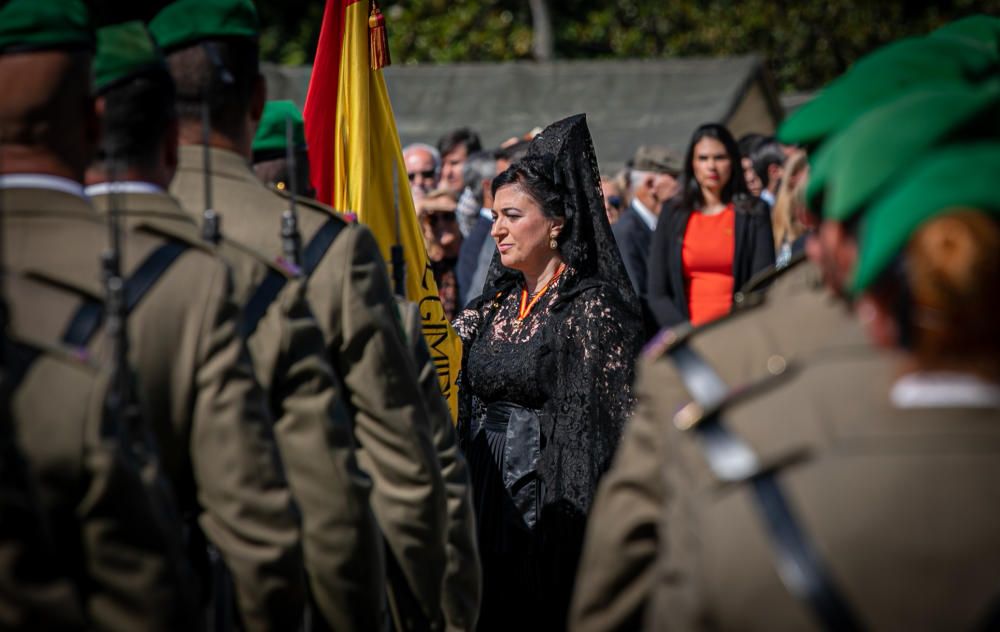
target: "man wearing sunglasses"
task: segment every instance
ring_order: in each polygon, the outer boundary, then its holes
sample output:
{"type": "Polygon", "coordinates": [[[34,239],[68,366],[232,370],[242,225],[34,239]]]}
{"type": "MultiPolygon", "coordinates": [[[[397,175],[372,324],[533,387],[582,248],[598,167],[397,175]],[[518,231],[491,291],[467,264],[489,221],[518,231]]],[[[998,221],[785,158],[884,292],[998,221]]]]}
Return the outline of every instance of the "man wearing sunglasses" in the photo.
{"type": "Polygon", "coordinates": [[[615,180],[609,177],[602,175],[600,180],[607,217],[610,224],[615,224],[618,220],[624,208],[624,199],[621,188],[615,180]]]}
{"type": "Polygon", "coordinates": [[[439,179],[441,160],[439,152],[432,146],[422,143],[413,143],[403,149],[403,155],[412,194],[415,202],[421,199],[428,193],[436,188],[439,179]]]}

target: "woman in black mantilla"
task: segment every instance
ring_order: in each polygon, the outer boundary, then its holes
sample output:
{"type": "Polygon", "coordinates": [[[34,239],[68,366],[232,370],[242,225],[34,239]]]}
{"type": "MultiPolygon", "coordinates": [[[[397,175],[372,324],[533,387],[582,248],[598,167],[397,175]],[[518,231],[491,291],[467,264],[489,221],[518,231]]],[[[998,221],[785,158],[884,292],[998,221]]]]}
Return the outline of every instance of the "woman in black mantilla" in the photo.
{"type": "Polygon", "coordinates": [[[600,477],[607,468],[632,405],[631,382],[643,331],[639,308],[608,223],[601,192],[596,158],[583,114],[554,123],[533,140],[527,156],[493,180],[495,222],[491,234],[498,246],[481,300],[454,321],[464,345],[460,394],[459,433],[469,461],[476,504],[484,583],[479,629],[564,629],[587,516],[600,477]]]}

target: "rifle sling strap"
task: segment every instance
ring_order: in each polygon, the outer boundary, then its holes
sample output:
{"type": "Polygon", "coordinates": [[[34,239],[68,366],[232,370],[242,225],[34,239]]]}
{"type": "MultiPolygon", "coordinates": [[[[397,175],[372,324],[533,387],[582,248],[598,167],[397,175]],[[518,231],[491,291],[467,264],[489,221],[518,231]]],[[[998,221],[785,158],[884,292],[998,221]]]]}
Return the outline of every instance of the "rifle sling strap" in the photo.
{"type": "MultiPolygon", "coordinates": [[[[248,339],[254,332],[270,306],[280,293],[286,284],[288,279],[279,272],[269,268],[266,276],[254,290],[244,310],[240,331],[243,338],[248,339]]],[[[343,228],[344,222],[338,218],[330,217],[317,231],[304,249],[303,258],[302,275],[307,278],[312,274],[343,228]]]]}
{"type": "Polygon", "coordinates": [[[729,431],[721,416],[723,408],[717,406],[726,396],[729,389],[714,369],[683,341],[668,352],[687,390],[705,411],[716,407],[717,411],[690,429],[698,435],[707,463],[715,475],[722,480],[731,482],[749,480],[753,491],[753,498],[768,533],[778,574],[788,591],[807,606],[824,629],[841,631],[862,629],[858,619],[834,583],[813,543],[797,519],[777,479],[775,468],[762,469],[754,450],[737,435],[729,431]]]}
{"type": "MultiPolygon", "coordinates": [[[[124,290],[126,313],[131,313],[141,300],[176,260],[190,247],[183,242],[170,240],[153,250],[126,281],[124,290]]],[[[77,347],[87,347],[93,337],[100,328],[104,318],[104,304],[88,298],[78,308],[65,329],[62,339],[64,343],[77,347]]]]}

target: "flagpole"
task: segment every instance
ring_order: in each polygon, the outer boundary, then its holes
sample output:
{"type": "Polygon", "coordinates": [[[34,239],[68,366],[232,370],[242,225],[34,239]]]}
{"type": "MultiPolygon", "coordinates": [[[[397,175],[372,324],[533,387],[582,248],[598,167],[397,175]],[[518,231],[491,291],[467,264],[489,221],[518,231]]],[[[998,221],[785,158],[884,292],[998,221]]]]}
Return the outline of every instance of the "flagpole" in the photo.
{"type": "Polygon", "coordinates": [[[395,223],[395,244],[390,247],[393,279],[395,293],[402,298],[406,297],[405,279],[406,275],[404,251],[401,242],[400,216],[398,168],[394,160],[392,166],[393,197],[394,201],[395,223]]]}

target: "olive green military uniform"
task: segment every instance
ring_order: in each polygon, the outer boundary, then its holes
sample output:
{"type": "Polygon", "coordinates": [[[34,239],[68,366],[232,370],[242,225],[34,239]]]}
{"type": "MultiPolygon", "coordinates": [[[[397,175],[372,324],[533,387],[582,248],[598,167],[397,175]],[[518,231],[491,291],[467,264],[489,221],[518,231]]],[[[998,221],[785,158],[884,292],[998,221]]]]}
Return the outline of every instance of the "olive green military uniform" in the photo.
{"type": "MultiPolygon", "coordinates": [[[[31,345],[29,354],[22,354],[9,338],[5,327],[1,335],[3,372],[0,378],[0,492],[0,575],[0,628],[7,630],[83,630],[85,625],[73,582],[55,558],[49,525],[43,513],[36,482],[30,474],[31,467],[18,441],[11,408],[11,391],[16,388],[29,364],[38,360],[34,352],[36,345],[31,345]]],[[[68,371],[71,380],[79,374],[74,371],[68,371]]]]}
{"type": "MultiPolygon", "coordinates": [[[[128,318],[131,363],[137,374],[140,400],[154,431],[164,468],[178,497],[181,510],[219,550],[234,579],[239,610],[247,630],[294,629],[300,618],[304,601],[299,535],[288,489],[276,456],[266,401],[253,376],[246,349],[237,332],[237,309],[232,301],[228,268],[208,251],[187,247],[138,303],[128,318]]],[[[5,263],[21,273],[69,280],[76,295],[69,299],[66,292],[41,294],[31,314],[14,313],[14,327],[35,338],[54,340],[62,338],[64,329],[83,300],[101,301],[99,252],[107,245],[107,229],[84,198],[62,191],[24,188],[4,191],[3,208],[5,216],[5,263]]],[[[124,278],[132,276],[139,264],[166,244],[162,238],[142,232],[129,232],[124,241],[124,278]]],[[[89,353],[101,355],[100,335],[89,344],[89,353]]],[[[204,562],[205,550],[194,545],[194,563],[204,562]]]]}
{"type": "MultiPolygon", "coordinates": [[[[305,300],[302,284],[289,276],[285,269],[267,263],[261,255],[223,238],[216,249],[233,271],[234,299],[237,305],[246,306],[267,275],[281,275],[287,286],[274,300],[247,341],[257,378],[269,395],[276,439],[292,493],[300,512],[304,554],[312,596],[329,626],[336,630],[377,630],[383,609],[382,543],[368,505],[371,482],[357,468],[348,415],[340,398],[344,394],[323,353],[323,339],[305,300]]],[[[128,225],[137,228],[152,227],[194,244],[200,242],[200,230],[173,197],[165,193],[124,193],[116,195],[115,206],[128,225]]],[[[93,196],[95,209],[107,214],[113,202],[108,194],[93,196]]]]}
{"type": "Polygon", "coordinates": [[[458,446],[449,408],[441,393],[438,375],[422,333],[419,309],[416,303],[397,298],[403,327],[419,370],[419,379],[433,428],[433,436],[445,484],[448,511],[447,558],[442,605],[447,630],[454,632],[474,629],[478,618],[482,587],[482,574],[476,537],[476,526],[466,461],[458,446]]]}
{"type": "MultiPolygon", "coordinates": [[[[759,460],[758,472],[771,468],[798,524],[817,550],[820,562],[860,629],[899,630],[987,629],[997,624],[1000,512],[997,508],[995,482],[1000,474],[1000,408],[953,405],[936,408],[894,408],[887,395],[897,372],[895,358],[866,346],[845,346],[816,355],[801,368],[792,362],[782,376],[765,381],[759,394],[743,399],[738,396],[720,409],[726,428],[751,447],[759,460]]],[[[805,602],[794,597],[779,578],[774,550],[750,478],[722,483],[707,467],[702,445],[694,433],[663,424],[667,486],[674,491],[660,519],[660,533],[665,533],[653,574],[646,629],[806,630],[823,628],[805,602]]],[[[675,380],[666,361],[659,361],[648,377],[675,380]]]]}
{"type": "MultiPolygon", "coordinates": [[[[663,542],[658,519],[670,493],[664,479],[667,427],[676,413],[693,399],[680,382],[670,375],[666,359],[660,358],[668,343],[662,333],[648,345],[638,369],[636,409],[626,428],[611,469],[602,481],[588,523],[586,541],[571,612],[571,630],[635,629],[639,624],[654,581],[654,561],[663,542]]],[[[818,269],[808,261],[800,261],[778,274],[768,291],[742,296],[742,307],[729,316],[693,331],[687,342],[732,387],[754,382],[795,358],[809,357],[830,344],[853,344],[864,340],[861,331],[846,309],[821,287],[818,269]]]]}
{"type": "MultiPolygon", "coordinates": [[[[4,485],[16,484],[22,493],[34,493],[36,514],[35,531],[21,534],[10,555],[2,556],[5,568],[0,574],[0,627],[5,630],[75,629],[128,630],[154,630],[199,629],[201,621],[190,568],[184,560],[178,519],[171,503],[156,488],[163,479],[144,480],[134,441],[126,447],[104,408],[110,387],[110,374],[61,348],[41,342],[15,341],[7,358],[16,368],[6,375],[12,380],[11,416],[4,421],[30,475],[19,481],[5,478],[4,485]],[[16,563],[18,553],[28,553],[33,544],[40,547],[16,563]]],[[[12,300],[12,309],[27,314],[37,314],[38,281],[8,277],[4,288],[12,300]]],[[[6,505],[2,521],[6,528],[22,524],[6,505]]]]}
{"type": "MultiPolygon", "coordinates": [[[[332,364],[349,395],[345,398],[353,415],[355,436],[363,452],[358,461],[373,479],[372,506],[379,525],[427,618],[438,619],[445,564],[445,535],[447,531],[444,488],[426,410],[417,381],[415,367],[401,331],[384,264],[374,238],[365,227],[348,223],[331,210],[315,202],[299,201],[298,220],[303,245],[307,245],[321,227],[330,222],[341,223],[340,232],[307,281],[307,298],[323,334],[332,364]]],[[[210,156],[215,209],[222,217],[222,232],[232,240],[276,258],[282,255],[279,218],[289,202],[258,181],[244,158],[232,152],[213,148],[210,156]]],[[[189,212],[203,205],[202,146],[183,146],[180,151],[180,165],[170,189],[189,212]]]]}

